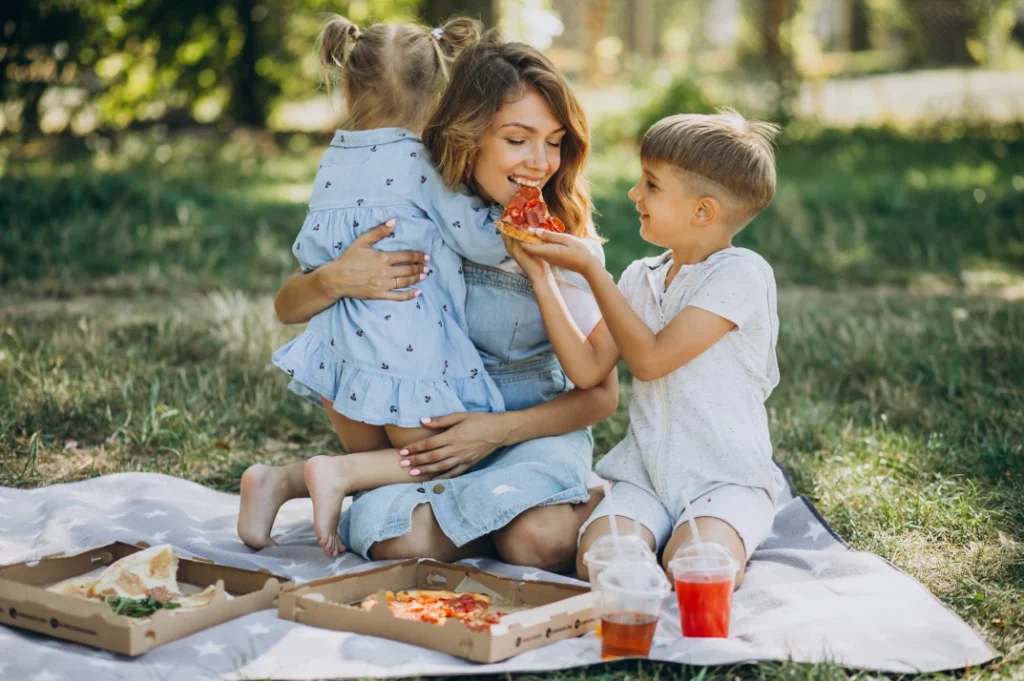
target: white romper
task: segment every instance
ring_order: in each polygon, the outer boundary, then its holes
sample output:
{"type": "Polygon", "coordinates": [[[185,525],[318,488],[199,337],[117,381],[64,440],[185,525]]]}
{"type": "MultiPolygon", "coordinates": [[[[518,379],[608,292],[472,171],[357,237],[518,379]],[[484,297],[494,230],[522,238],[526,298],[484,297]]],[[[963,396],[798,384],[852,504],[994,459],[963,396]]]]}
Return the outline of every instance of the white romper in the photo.
{"type": "MultiPolygon", "coordinates": [[[[761,256],[745,248],[727,248],[696,264],[682,266],[666,292],[664,284],[672,264],[671,253],[634,262],[621,277],[618,286],[632,308],[656,334],[687,306],[700,307],[734,323],[736,327],[703,353],[669,375],[649,382],[634,379],[628,433],[598,464],[595,470],[601,477],[618,483],[613,491],[618,516],[635,517],[629,510],[638,495],[660,503],[667,517],[647,523],[660,548],[677,525],[684,521],[685,500],[694,504],[695,514],[721,517],[738,530],[750,554],[770,528],[776,500],[783,483],[781,472],[773,462],[765,402],[780,379],[775,349],[779,327],[776,306],[776,288],[772,269],[761,256]],[[745,507],[718,512],[711,509],[714,490],[721,490],[720,501],[745,507]],[[741,515],[755,513],[757,518],[736,517],[741,515]]],[[[582,529],[609,510],[602,503],[582,529]]]]}

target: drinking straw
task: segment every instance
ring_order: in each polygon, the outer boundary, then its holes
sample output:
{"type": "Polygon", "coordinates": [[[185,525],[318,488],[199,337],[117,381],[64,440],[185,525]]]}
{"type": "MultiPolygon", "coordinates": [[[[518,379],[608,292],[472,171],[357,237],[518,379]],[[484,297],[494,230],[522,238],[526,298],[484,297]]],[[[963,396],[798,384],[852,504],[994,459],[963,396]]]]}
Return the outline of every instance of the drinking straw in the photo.
{"type": "Polygon", "coordinates": [[[612,497],[611,485],[606,479],[603,483],[605,493],[605,497],[608,503],[611,521],[611,530],[614,540],[614,544],[616,552],[620,552],[621,548],[619,545],[620,540],[617,528],[615,509],[612,497]]]}
{"type": "Polygon", "coordinates": [[[702,541],[692,511],[689,499],[684,493],[683,497],[684,505],[684,511],[694,540],[697,544],[698,550],[706,568],[709,567],[708,560],[703,548],[702,541]]]}

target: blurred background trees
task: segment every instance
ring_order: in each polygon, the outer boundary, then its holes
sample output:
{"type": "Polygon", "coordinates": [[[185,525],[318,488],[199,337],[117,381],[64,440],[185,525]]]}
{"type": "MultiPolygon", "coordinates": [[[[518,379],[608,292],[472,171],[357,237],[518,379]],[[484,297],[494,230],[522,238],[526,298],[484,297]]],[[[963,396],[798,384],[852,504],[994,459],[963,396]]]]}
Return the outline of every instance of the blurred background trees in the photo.
{"type": "Polygon", "coordinates": [[[80,135],[91,131],[161,123],[171,126],[209,124],[278,128],[329,127],[323,115],[304,118],[292,104],[316,99],[313,42],[324,12],[340,12],[357,21],[417,19],[434,26],[453,14],[468,14],[544,49],[582,89],[642,88],[633,100],[682,78],[726,100],[785,119],[797,114],[828,115],[822,98],[859,96],[853,91],[838,95],[824,86],[829,80],[948,68],[1003,73],[1023,65],[1024,1],[1006,0],[16,0],[0,9],[0,133],[68,132],[80,135]]]}

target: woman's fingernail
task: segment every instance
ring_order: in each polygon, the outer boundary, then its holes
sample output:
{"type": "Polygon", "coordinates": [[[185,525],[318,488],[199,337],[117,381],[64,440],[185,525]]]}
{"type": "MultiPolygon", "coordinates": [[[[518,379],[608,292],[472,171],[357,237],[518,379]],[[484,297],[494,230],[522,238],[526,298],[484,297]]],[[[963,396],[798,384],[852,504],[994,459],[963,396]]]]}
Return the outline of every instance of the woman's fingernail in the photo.
{"type": "Polygon", "coordinates": [[[416,476],[420,475],[421,471],[418,469],[414,469],[410,471],[410,475],[412,476],[416,476]]]}
{"type": "Polygon", "coordinates": [[[422,290],[417,289],[414,294],[414,297],[417,297],[421,295],[422,294],[422,290]]]}
{"type": "Polygon", "coordinates": [[[422,272],[419,276],[419,280],[421,281],[425,279],[427,275],[423,273],[422,272]]]}
{"type": "Polygon", "coordinates": [[[406,467],[410,466],[411,465],[411,461],[407,460],[402,460],[400,463],[401,466],[406,467]]]}
{"type": "Polygon", "coordinates": [[[409,453],[410,452],[406,449],[403,449],[398,453],[402,456],[407,456],[409,453]]]}
{"type": "Polygon", "coordinates": [[[390,218],[392,219],[387,220],[385,224],[386,226],[391,227],[395,226],[396,222],[395,218],[390,218]]]}
{"type": "Polygon", "coordinates": [[[432,258],[428,255],[430,254],[425,254],[424,257],[424,262],[429,262],[431,259],[432,258]]]}
{"type": "Polygon", "coordinates": [[[432,420],[428,417],[422,417],[421,420],[422,423],[428,423],[432,420]]]}

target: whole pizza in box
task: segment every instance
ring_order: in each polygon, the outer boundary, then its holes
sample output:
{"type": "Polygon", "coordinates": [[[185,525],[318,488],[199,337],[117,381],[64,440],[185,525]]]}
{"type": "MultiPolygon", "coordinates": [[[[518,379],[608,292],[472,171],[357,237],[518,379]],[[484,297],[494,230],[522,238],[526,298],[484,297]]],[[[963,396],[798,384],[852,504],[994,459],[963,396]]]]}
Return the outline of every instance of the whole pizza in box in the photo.
{"type": "Polygon", "coordinates": [[[565,226],[559,218],[551,216],[539,188],[523,185],[510,202],[502,215],[495,224],[499,231],[517,240],[528,243],[543,243],[540,239],[528,232],[530,228],[543,229],[564,234],[566,230],[565,226]]]}

